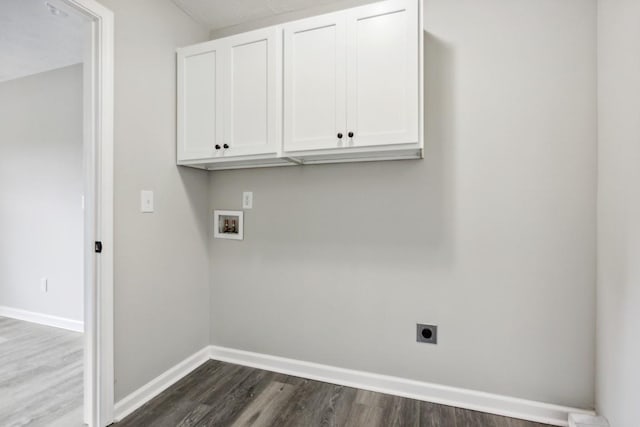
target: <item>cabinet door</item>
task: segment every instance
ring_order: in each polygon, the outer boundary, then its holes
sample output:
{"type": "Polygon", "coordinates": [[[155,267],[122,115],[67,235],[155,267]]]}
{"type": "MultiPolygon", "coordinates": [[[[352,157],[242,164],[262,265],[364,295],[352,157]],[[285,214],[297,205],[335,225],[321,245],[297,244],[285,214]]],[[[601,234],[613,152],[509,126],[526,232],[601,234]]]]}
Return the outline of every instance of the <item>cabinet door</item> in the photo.
{"type": "Polygon", "coordinates": [[[417,0],[391,0],[357,8],[350,10],[347,25],[347,132],[353,132],[354,136],[348,140],[349,146],[364,146],[398,144],[419,142],[419,42],[421,35],[419,27],[418,4],[417,0]]]}
{"type": "Polygon", "coordinates": [[[224,157],[273,153],[279,152],[280,146],[278,125],[281,116],[278,112],[281,71],[278,59],[281,58],[281,47],[277,40],[281,40],[277,27],[273,27],[226,38],[228,44],[226,48],[225,69],[227,75],[225,79],[225,118],[224,143],[230,147],[222,152],[224,157]]]}
{"type": "Polygon", "coordinates": [[[344,134],[346,122],[345,99],[346,94],[345,35],[345,13],[335,13],[298,21],[284,26],[284,151],[291,151],[341,147],[346,138],[337,138],[338,133],[344,134]]]}
{"type": "Polygon", "coordinates": [[[177,151],[178,161],[201,159],[213,157],[216,144],[221,144],[223,133],[222,109],[223,105],[221,69],[221,50],[219,45],[214,43],[205,44],[182,49],[178,52],[178,146],[177,151]]]}

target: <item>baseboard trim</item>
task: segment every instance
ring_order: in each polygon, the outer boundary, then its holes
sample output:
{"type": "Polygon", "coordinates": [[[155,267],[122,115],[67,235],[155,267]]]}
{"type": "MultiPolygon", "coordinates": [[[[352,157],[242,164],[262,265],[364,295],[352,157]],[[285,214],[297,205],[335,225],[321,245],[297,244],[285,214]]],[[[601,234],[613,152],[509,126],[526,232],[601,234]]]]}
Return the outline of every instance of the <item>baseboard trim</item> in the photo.
{"type": "Polygon", "coordinates": [[[0,306],[0,317],[6,317],[29,322],[64,329],[77,332],[84,332],[84,322],[76,320],[50,315],[4,306],[0,306]]]}
{"type": "Polygon", "coordinates": [[[493,414],[560,426],[568,426],[569,413],[595,415],[592,411],[545,403],[495,394],[447,386],[361,371],[353,370],[263,354],[210,345],[209,350],[211,359],[282,373],[315,380],[414,399],[479,411],[493,414]]]}
{"type": "Polygon", "coordinates": [[[115,422],[120,421],[168,388],[202,364],[211,359],[300,377],[335,384],[435,403],[552,425],[567,427],[570,414],[596,415],[593,411],[551,404],[478,391],[412,380],[408,379],[337,367],[270,355],[216,346],[208,346],[179,363],[115,404],[115,422]]]}
{"type": "Polygon", "coordinates": [[[179,363],[116,403],[114,410],[114,417],[116,422],[122,421],[127,416],[155,397],[198,367],[210,359],[210,349],[206,347],[179,363]]]}
{"type": "Polygon", "coordinates": [[[569,419],[569,427],[609,427],[608,421],[605,417],[599,416],[595,416],[580,414],[570,414],[569,419]]]}

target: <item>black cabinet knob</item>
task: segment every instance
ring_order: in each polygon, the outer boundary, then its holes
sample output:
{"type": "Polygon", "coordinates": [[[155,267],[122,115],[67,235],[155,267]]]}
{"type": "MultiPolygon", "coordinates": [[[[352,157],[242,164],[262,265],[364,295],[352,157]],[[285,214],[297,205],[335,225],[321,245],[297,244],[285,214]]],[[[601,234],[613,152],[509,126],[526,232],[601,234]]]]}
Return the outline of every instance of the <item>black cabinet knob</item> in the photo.
{"type": "Polygon", "coordinates": [[[348,135],[349,138],[351,138],[355,135],[354,134],[353,132],[349,132],[348,135]]]}
{"type": "Polygon", "coordinates": [[[338,133],[337,136],[338,139],[342,139],[343,138],[343,134],[342,133],[338,133]]]}
{"type": "Polygon", "coordinates": [[[218,143],[217,145],[216,143],[215,148],[217,150],[221,149],[221,147],[218,143]]]}
{"type": "Polygon", "coordinates": [[[224,145],[223,143],[223,148],[226,149],[230,148],[229,147],[229,145],[225,143],[224,145]]]}

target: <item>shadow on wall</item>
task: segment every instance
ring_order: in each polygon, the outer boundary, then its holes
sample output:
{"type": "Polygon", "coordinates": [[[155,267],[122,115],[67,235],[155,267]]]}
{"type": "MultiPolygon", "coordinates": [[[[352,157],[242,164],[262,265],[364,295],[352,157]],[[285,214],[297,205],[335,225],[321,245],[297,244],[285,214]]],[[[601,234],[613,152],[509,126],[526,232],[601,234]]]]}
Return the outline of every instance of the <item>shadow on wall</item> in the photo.
{"type": "MultiPolygon", "coordinates": [[[[424,139],[425,143],[424,160],[428,184],[426,188],[425,200],[428,205],[425,212],[432,217],[426,219],[427,229],[427,240],[437,247],[441,259],[428,261],[440,264],[444,261],[452,262],[453,252],[455,213],[455,184],[454,161],[455,149],[454,145],[455,133],[455,66],[452,46],[425,31],[424,35],[424,139]]],[[[426,260],[431,260],[430,253],[426,260]]]]}
{"type": "Polygon", "coordinates": [[[207,193],[208,181],[205,176],[210,172],[203,170],[184,167],[176,167],[179,175],[182,186],[187,196],[191,210],[194,214],[191,222],[184,223],[195,223],[198,229],[197,235],[202,239],[205,246],[208,245],[209,229],[209,219],[212,215],[208,214],[209,207],[208,198],[202,196],[207,193]],[[200,214],[207,212],[205,215],[200,214]]]}

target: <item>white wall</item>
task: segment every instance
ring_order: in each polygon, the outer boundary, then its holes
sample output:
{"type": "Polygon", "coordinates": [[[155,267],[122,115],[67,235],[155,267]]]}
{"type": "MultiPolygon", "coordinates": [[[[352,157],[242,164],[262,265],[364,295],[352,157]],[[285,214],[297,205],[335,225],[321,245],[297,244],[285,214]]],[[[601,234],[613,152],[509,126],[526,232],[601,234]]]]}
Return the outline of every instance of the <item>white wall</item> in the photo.
{"type": "Polygon", "coordinates": [[[640,194],[638,187],[640,180],[640,55],[640,2],[633,0],[600,0],[598,10],[598,71],[599,134],[598,285],[598,312],[597,393],[598,411],[609,419],[613,427],[636,427],[640,421],[640,345],[639,341],[640,321],[640,194]]]}
{"type": "Polygon", "coordinates": [[[207,192],[208,178],[205,172],[176,167],[176,71],[175,48],[207,40],[207,30],[197,24],[168,0],[100,0],[115,13],[115,291],[115,368],[117,401],[208,344],[209,318],[209,274],[207,236],[207,192]],[[155,190],[155,214],[140,214],[140,191],[144,190],[155,190]]]}
{"type": "Polygon", "coordinates": [[[83,191],[82,138],[82,64],[72,66],[0,83],[0,306],[79,321],[83,321],[83,257],[82,253],[83,215],[81,200],[83,191]],[[41,288],[42,277],[48,278],[49,289],[46,294],[41,288]]]}
{"type": "Polygon", "coordinates": [[[426,146],[425,160],[212,172],[210,179],[210,210],[241,208],[241,191],[254,191],[254,209],[245,213],[245,241],[211,240],[211,340],[213,344],[554,403],[588,408],[594,406],[596,169],[596,0],[425,0],[426,146]],[[415,343],[415,324],[421,321],[440,325],[438,346],[415,343]]]}
{"type": "MultiPolygon", "coordinates": [[[[305,8],[281,13],[263,18],[259,18],[251,21],[232,25],[212,28],[210,35],[211,39],[214,39],[256,29],[293,21],[304,18],[362,5],[374,2],[380,0],[332,0],[326,3],[322,2],[316,3],[312,6],[305,8]]],[[[233,7],[231,13],[222,15],[237,16],[237,9],[233,7]]],[[[224,8],[225,4],[217,4],[218,9],[224,8]]]]}

